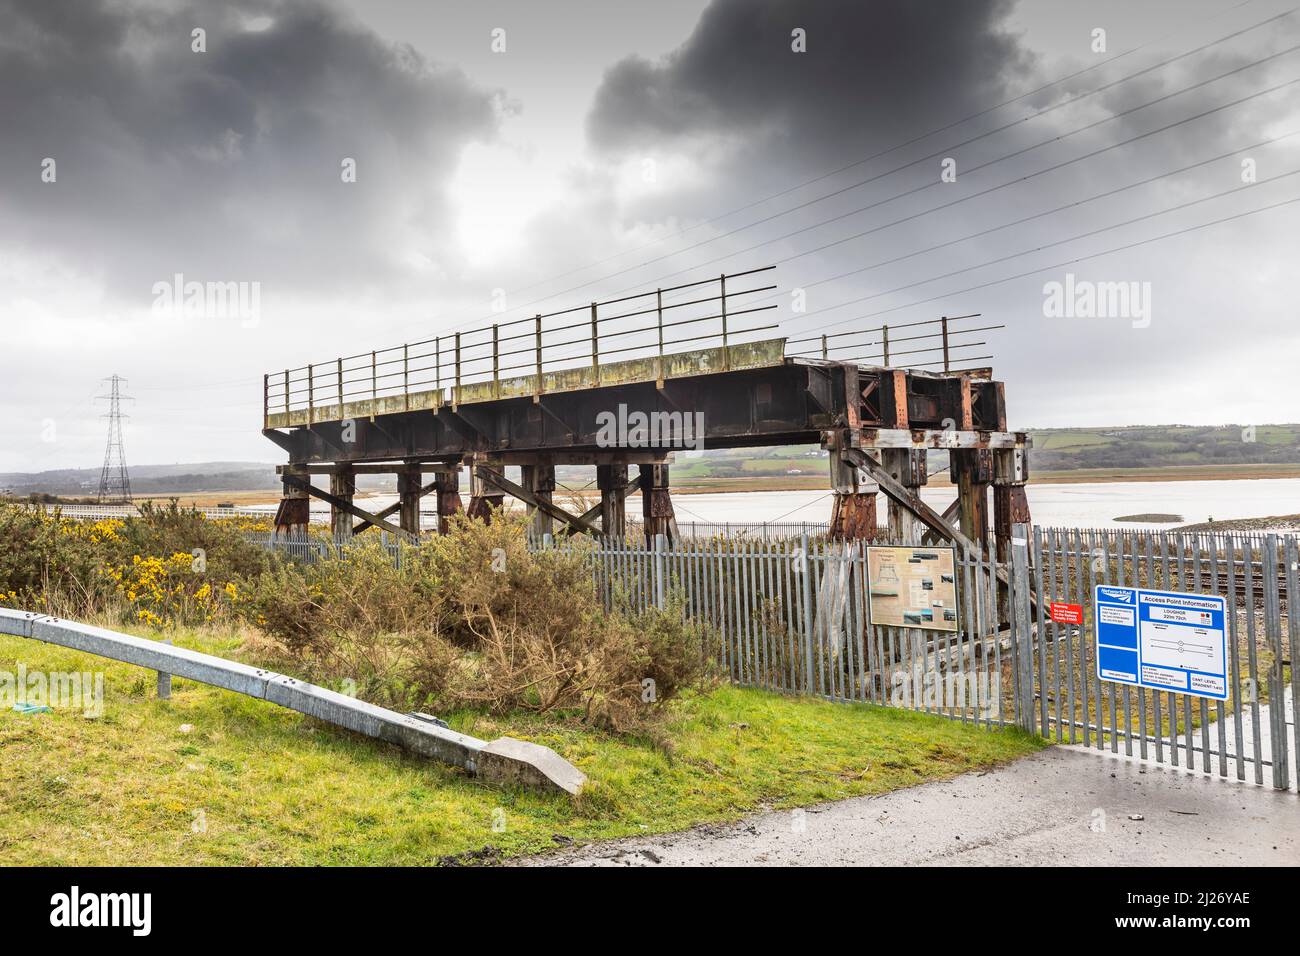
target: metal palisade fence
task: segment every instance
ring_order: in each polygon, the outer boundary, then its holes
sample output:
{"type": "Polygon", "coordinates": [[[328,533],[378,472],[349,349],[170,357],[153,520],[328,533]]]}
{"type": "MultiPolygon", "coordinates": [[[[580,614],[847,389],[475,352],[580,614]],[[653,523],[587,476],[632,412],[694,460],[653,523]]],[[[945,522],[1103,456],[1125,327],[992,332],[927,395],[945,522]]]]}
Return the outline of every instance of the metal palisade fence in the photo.
{"type": "Polygon", "coordinates": [[[959,627],[954,632],[870,624],[866,543],[836,542],[805,534],[792,538],[731,537],[687,538],[670,547],[662,536],[650,544],[624,540],[564,541],[553,546],[589,556],[596,588],[609,608],[674,610],[697,628],[715,662],[735,683],[789,693],[811,694],[835,700],[892,704],[991,725],[1010,722],[1015,696],[1004,692],[1003,672],[1012,677],[996,586],[997,565],[979,552],[955,551],[959,627]]]}

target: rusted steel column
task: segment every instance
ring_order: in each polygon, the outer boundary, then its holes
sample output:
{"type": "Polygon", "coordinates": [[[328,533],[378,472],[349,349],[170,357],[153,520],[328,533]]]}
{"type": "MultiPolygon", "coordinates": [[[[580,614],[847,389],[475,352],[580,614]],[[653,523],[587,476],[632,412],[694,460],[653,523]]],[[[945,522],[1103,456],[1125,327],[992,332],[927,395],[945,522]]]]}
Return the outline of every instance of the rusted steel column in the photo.
{"type": "MultiPolygon", "coordinates": [[[[927,452],[923,449],[880,449],[881,462],[889,475],[914,494],[919,495],[919,488],[927,483],[927,452]]],[[[925,527],[915,514],[900,503],[890,499],[888,509],[888,524],[890,535],[894,540],[906,543],[920,544],[925,527]]]]}
{"type": "Polygon", "coordinates": [[[397,472],[397,488],[399,500],[399,526],[405,531],[412,534],[418,534],[420,529],[420,508],[422,475],[418,466],[407,466],[397,472]]]}
{"type": "Polygon", "coordinates": [[[1025,449],[1009,449],[993,451],[994,517],[994,531],[997,557],[999,561],[1009,560],[1012,529],[1015,524],[1030,525],[1031,521],[1025,486],[1028,476],[1028,455],[1025,449]]]}
{"type": "Polygon", "coordinates": [[[988,503],[988,489],[993,480],[992,453],[986,449],[953,449],[949,451],[951,464],[950,469],[951,480],[957,485],[958,495],[959,528],[965,536],[984,545],[987,540],[989,526],[988,503]]]}
{"type": "Polygon", "coordinates": [[[670,543],[676,543],[679,535],[670,493],[669,466],[665,464],[639,465],[644,533],[648,543],[652,544],[656,535],[663,534],[670,543]]]}
{"type": "MultiPolygon", "coordinates": [[[[355,493],[355,472],[351,465],[338,464],[330,475],[330,495],[352,504],[355,493]]],[[[351,537],[353,519],[352,515],[331,504],[331,531],[336,538],[351,537]]]]}
{"type": "Polygon", "coordinates": [[[504,493],[493,485],[481,479],[477,473],[477,466],[482,465],[491,467],[499,471],[502,467],[497,463],[475,460],[470,463],[470,502],[466,513],[470,517],[490,523],[494,511],[499,512],[504,508],[504,493]]]}
{"type": "Polygon", "coordinates": [[[293,483],[293,479],[309,483],[310,477],[306,470],[292,472],[286,471],[282,478],[283,486],[283,496],[279,504],[275,518],[274,530],[277,535],[282,534],[294,535],[306,533],[310,518],[310,495],[306,490],[293,483]]]}
{"type": "Polygon", "coordinates": [[[841,459],[837,450],[832,449],[829,460],[832,490],[834,494],[829,536],[838,540],[871,540],[877,532],[877,494],[880,486],[856,466],[841,459]]]}
{"type": "Polygon", "coordinates": [[[601,497],[601,528],[604,535],[622,539],[626,533],[626,494],[628,483],[628,465],[610,464],[596,466],[596,478],[601,497]]]}
{"type": "MultiPolygon", "coordinates": [[[[538,499],[548,503],[552,502],[556,485],[554,465],[521,465],[522,485],[538,499]]],[[[554,519],[540,509],[528,503],[527,510],[530,517],[529,531],[535,536],[539,537],[554,533],[554,519]]]]}
{"type": "Polygon", "coordinates": [[[462,504],[459,492],[459,468],[452,471],[435,473],[435,495],[438,518],[438,531],[442,534],[447,534],[452,516],[462,511],[462,504]]]}

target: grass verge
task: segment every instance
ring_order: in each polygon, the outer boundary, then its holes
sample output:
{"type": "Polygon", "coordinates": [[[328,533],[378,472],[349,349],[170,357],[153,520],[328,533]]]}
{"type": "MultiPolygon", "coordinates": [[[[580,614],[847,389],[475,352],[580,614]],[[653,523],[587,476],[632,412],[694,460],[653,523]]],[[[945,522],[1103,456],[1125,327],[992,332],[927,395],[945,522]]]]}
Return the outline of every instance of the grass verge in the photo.
{"type": "MultiPolygon", "coordinates": [[[[400,865],[486,861],[600,839],[681,829],[700,823],[733,820],[747,813],[887,791],[1011,760],[1044,746],[1038,739],[1015,731],[984,731],[936,717],[888,708],[832,703],[727,687],[680,699],[655,741],[603,735],[586,729],[524,717],[502,720],[469,713],[448,715],[454,728],[489,739],[506,733],[550,745],[586,771],[592,783],[577,801],[485,787],[466,775],[264,702],[178,679],[170,702],[155,699],[153,672],[19,638],[0,637],[0,671],[104,671],[104,714],[94,720],[65,709],[37,715],[0,710],[0,865],[116,865],[307,864],[400,865]]],[[[240,640],[234,633],[181,631],[176,644],[234,657],[240,640]]]]}

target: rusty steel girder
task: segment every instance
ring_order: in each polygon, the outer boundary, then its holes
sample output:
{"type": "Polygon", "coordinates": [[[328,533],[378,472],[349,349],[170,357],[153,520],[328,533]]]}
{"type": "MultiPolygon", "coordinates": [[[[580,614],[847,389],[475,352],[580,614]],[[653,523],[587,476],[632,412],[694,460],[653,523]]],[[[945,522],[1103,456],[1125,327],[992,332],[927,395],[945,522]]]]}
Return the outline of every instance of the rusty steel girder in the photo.
{"type": "Polygon", "coordinates": [[[391,412],[367,418],[315,422],[286,429],[265,428],[264,434],[287,452],[291,464],[442,460],[450,462],[490,454],[553,455],[557,464],[572,458],[585,463],[645,463],[647,454],[665,455],[680,447],[727,448],[819,442],[825,430],[844,428],[859,430],[865,439],[878,429],[981,434],[1006,432],[1002,384],[970,372],[948,374],[862,366],[839,362],[786,359],[782,364],[744,370],[708,372],[658,383],[641,382],[591,388],[533,398],[515,397],[450,407],[391,412]],[[624,421],[653,420],[663,426],[646,440],[610,444],[602,438],[602,422],[617,413],[624,421]]]}

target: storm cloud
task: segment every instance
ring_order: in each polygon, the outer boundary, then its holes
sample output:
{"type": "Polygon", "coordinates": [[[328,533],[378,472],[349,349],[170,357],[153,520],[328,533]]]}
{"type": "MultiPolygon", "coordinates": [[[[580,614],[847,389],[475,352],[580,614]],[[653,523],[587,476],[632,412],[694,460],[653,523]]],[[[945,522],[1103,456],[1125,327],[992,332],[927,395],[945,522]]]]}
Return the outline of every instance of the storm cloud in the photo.
{"type": "Polygon", "coordinates": [[[884,139],[938,119],[955,120],[1002,97],[1008,86],[1032,66],[1032,56],[1001,26],[1011,4],[1002,0],[939,4],[892,0],[849,4],[834,0],[716,0],[706,9],[693,33],[677,50],[657,61],[632,56],[611,67],[596,95],[587,126],[592,143],[604,152],[641,151],[732,140],[738,149],[777,167],[815,167],[853,153],[891,145],[884,139]],[[795,53],[795,31],[801,31],[807,52],[795,53]]]}
{"type": "Polygon", "coordinates": [[[6,130],[0,140],[0,218],[22,222],[21,243],[28,254],[55,249],[62,263],[86,274],[102,276],[110,291],[145,306],[152,283],[180,271],[204,280],[273,280],[271,293],[294,287],[326,291],[357,282],[376,283],[396,274],[413,255],[442,266],[456,251],[444,240],[447,215],[446,184],[466,143],[492,138],[503,104],[499,95],[470,81],[459,69],[431,63],[409,46],[384,42],[345,11],[318,0],[244,0],[222,4],[82,3],[69,0],[0,0],[0,110],[6,130]],[[342,182],[343,160],[356,161],[356,183],[342,182]],[[42,182],[42,162],[54,159],[57,182],[42,182]],[[204,30],[203,51],[195,51],[194,30],[204,30]]]}

